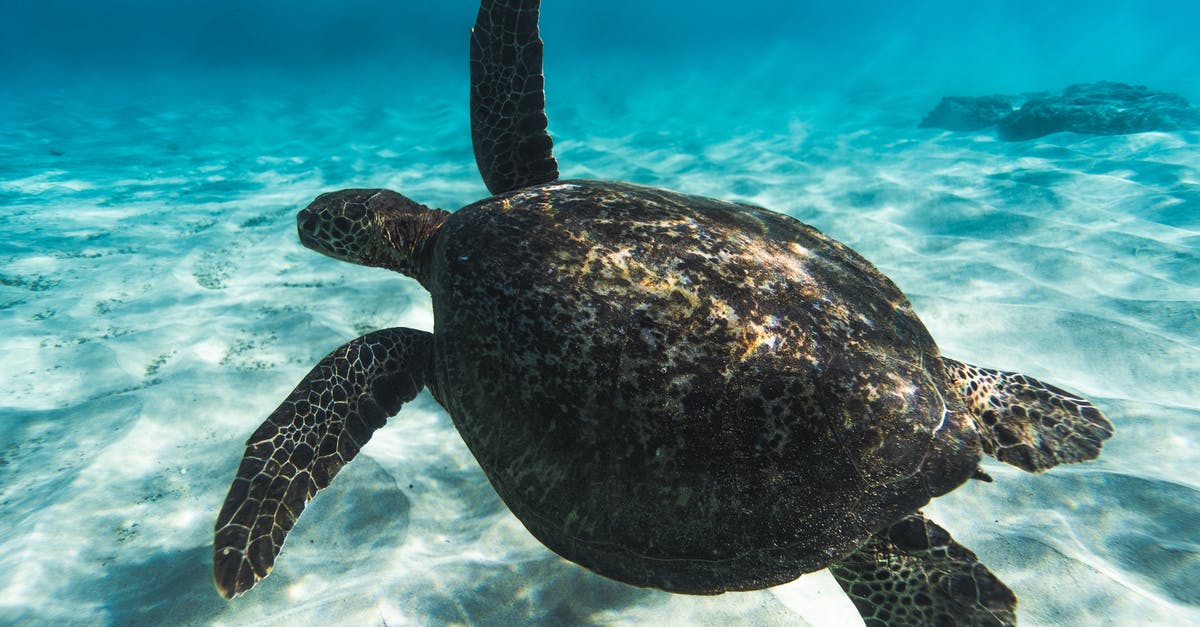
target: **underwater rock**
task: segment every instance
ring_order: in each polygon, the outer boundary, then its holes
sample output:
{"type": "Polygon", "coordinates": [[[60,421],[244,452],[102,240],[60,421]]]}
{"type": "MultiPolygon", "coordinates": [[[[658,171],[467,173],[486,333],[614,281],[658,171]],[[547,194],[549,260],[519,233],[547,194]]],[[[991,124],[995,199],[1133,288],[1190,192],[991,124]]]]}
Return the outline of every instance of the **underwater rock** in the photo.
{"type": "Polygon", "coordinates": [[[1069,86],[1060,93],[1033,96],[1017,109],[998,113],[1006,102],[1010,103],[1015,99],[1003,96],[973,98],[947,97],[922,121],[921,126],[960,131],[979,130],[995,123],[999,138],[1008,141],[1023,141],[1058,132],[1070,132],[1095,135],[1114,135],[1158,131],[1172,131],[1200,128],[1200,111],[1179,95],[1151,90],[1145,86],[1104,81],[1069,86]]]}
{"type": "Polygon", "coordinates": [[[1193,108],[1185,98],[1175,94],[1150,90],[1146,87],[1113,82],[1101,82],[1069,86],[1061,95],[1032,99],[999,122],[998,129],[1000,138],[1011,141],[1026,140],[1061,131],[1098,135],[1112,135],[1158,131],[1172,131],[1200,127],[1200,110],[1193,108]]]}
{"type": "Polygon", "coordinates": [[[1011,97],[1000,95],[979,97],[963,97],[947,96],[921,121],[920,128],[937,128],[955,131],[975,131],[997,124],[1003,117],[1013,112],[1013,101],[1011,97]]]}

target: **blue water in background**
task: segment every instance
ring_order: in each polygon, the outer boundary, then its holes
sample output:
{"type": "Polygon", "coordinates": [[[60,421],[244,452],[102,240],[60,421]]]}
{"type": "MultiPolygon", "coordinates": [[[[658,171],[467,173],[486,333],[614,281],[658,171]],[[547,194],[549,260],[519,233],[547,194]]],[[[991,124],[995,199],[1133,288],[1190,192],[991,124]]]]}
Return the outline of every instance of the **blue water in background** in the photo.
{"type": "MultiPolygon", "coordinates": [[[[433,327],[428,298],[413,281],[316,256],[296,242],[293,214],[316,194],[346,187],[388,187],[449,210],[487,195],[472,158],[467,115],[467,33],[478,7],[470,2],[8,2],[0,9],[0,530],[0,623],[371,623],[576,624],[651,623],[842,624],[856,616],[834,584],[815,575],[774,591],[693,598],[628,588],[562,561],[537,544],[499,502],[445,415],[426,394],[405,408],[310,507],[290,537],[273,574],[246,596],[226,603],[211,586],[211,527],[248,435],[321,355],[359,334],[387,326],[433,327]]],[[[1098,461],[1033,476],[990,462],[997,483],[964,486],[926,509],[1017,592],[1023,624],[1200,624],[1200,462],[1200,134],[1185,131],[1096,138],[1062,133],[1026,143],[916,128],[942,95],[1020,94],[1102,79],[1143,84],[1200,102],[1200,4],[1189,2],[655,2],[547,2],[542,19],[551,132],[564,176],[621,179],[760,204],[802,219],[855,247],[901,285],[945,353],[971,362],[1025,372],[1092,397],[1119,430],[1098,461]]]]}
{"type": "MultiPolygon", "coordinates": [[[[797,53],[789,73],[827,85],[867,86],[924,85],[937,91],[1028,91],[1102,79],[1147,83],[1175,92],[1193,88],[1197,44],[1193,35],[1200,8],[1186,1],[1047,2],[1023,0],[977,4],[954,2],[746,2],[735,7],[719,2],[654,2],[612,0],[602,3],[559,3],[543,14],[543,33],[555,50],[547,59],[548,74],[558,75],[586,72],[645,80],[665,73],[719,67],[736,71],[780,47],[797,53]]],[[[407,67],[461,75],[465,35],[477,8],[470,2],[423,3],[352,0],[342,3],[258,1],[100,2],[8,1],[0,31],[0,72],[28,83],[63,86],[83,79],[140,81],[150,75],[168,76],[189,85],[204,75],[235,76],[276,89],[278,80],[295,87],[317,87],[329,79],[375,74],[403,84],[395,73],[407,67]]]]}

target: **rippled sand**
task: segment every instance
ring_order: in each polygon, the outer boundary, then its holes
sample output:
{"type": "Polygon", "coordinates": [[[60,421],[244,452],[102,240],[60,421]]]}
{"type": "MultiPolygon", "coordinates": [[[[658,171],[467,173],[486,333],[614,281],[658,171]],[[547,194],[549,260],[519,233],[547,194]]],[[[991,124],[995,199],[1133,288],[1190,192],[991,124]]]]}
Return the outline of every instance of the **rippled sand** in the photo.
{"type": "MultiPolygon", "coordinates": [[[[308,510],[292,533],[273,574],[246,596],[226,603],[210,583],[212,525],[248,435],[322,355],[359,334],[386,326],[433,327],[428,297],[415,283],[387,272],[336,262],[303,249],[295,238],[293,213],[319,192],[350,186],[387,186],[449,210],[486,195],[471,156],[461,84],[343,98],[158,94],[140,98],[82,98],[72,93],[5,102],[0,113],[0,530],[0,621],[119,623],[344,623],[854,624],[857,615],[826,573],[769,591],[696,598],[623,587],[561,560],[535,542],[499,501],[445,415],[425,393],[389,423],[308,510]]],[[[1019,370],[1091,397],[1118,426],[1100,461],[1033,476],[989,460],[993,484],[972,482],[926,509],[1017,592],[1024,625],[1200,624],[1200,462],[1200,134],[1148,134],[1107,138],[1058,135],[1022,143],[918,129],[916,124],[941,93],[803,93],[786,89],[753,103],[701,76],[683,76],[651,86],[590,85],[582,78],[561,81],[550,110],[564,176],[618,178],[764,205],[806,221],[857,248],[904,288],[946,354],[981,365],[1019,370]]]]}

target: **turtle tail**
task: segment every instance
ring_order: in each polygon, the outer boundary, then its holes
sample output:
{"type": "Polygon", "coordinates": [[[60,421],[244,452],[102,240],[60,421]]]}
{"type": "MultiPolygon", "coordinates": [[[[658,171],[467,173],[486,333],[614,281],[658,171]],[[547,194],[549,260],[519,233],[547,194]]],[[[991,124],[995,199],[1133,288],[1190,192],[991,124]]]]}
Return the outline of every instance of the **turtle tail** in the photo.
{"type": "Polygon", "coordinates": [[[1114,427],[1103,414],[1088,401],[1076,395],[1022,374],[988,369],[942,357],[948,378],[966,404],[979,431],[984,451],[1002,461],[1030,472],[1039,472],[1060,464],[1087,461],[1097,457],[1105,440],[1113,435],[1114,427]]]}

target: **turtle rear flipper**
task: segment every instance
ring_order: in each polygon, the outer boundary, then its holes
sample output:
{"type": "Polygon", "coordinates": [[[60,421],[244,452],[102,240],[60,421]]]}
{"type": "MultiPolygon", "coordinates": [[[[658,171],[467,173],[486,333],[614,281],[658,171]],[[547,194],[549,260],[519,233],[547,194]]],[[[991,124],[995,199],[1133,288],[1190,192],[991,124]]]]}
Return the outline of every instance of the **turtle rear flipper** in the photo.
{"type": "Polygon", "coordinates": [[[943,357],[948,378],[957,389],[975,420],[980,433],[984,451],[1002,461],[1030,472],[1039,472],[1060,464],[1087,461],[1098,456],[1103,444],[1114,432],[1113,425],[1088,401],[1071,393],[1022,374],[992,370],[967,364],[943,357]]]}
{"type": "Polygon", "coordinates": [[[830,571],[857,608],[867,626],[928,625],[948,626],[971,625],[1015,625],[1017,600],[1014,594],[979,561],[974,553],[954,541],[946,531],[918,512],[905,517],[877,533],[855,552],[829,567],[830,571]]]}
{"type": "Polygon", "coordinates": [[[247,440],[245,453],[215,525],[214,556],[214,579],[219,592],[228,599],[248,590],[269,573],[287,535],[309,500],[324,487],[386,421],[425,386],[432,366],[432,334],[403,327],[374,331],[340,347],[320,361],[285,400],[247,440]]]}
{"type": "Polygon", "coordinates": [[[556,180],[559,174],[556,161],[552,153],[553,142],[546,129],[548,122],[544,109],[543,44],[539,36],[538,21],[540,0],[484,0],[480,6],[470,43],[470,65],[471,87],[470,103],[472,136],[477,165],[490,193],[498,194],[556,180]]]}

